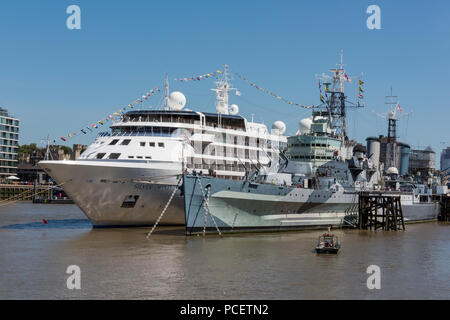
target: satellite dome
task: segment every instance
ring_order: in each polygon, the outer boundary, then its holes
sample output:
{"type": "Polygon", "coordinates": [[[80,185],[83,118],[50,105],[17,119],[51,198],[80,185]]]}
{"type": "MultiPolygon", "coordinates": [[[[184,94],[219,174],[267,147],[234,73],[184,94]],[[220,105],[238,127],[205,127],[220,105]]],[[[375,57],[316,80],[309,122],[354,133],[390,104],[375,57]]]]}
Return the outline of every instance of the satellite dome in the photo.
{"type": "Polygon", "coordinates": [[[393,174],[397,175],[399,174],[398,169],[394,167],[389,167],[386,172],[388,173],[386,174],[393,175],[393,174]]]}
{"type": "Polygon", "coordinates": [[[168,101],[168,105],[170,108],[170,109],[178,111],[182,109],[185,106],[186,102],[186,98],[183,93],[177,91],[173,91],[169,96],[168,101]]]}
{"type": "Polygon", "coordinates": [[[286,126],[284,122],[280,121],[275,121],[272,125],[272,131],[276,130],[276,133],[281,135],[285,133],[286,129],[286,126]]]}
{"type": "Polygon", "coordinates": [[[312,116],[301,120],[299,123],[299,134],[305,134],[309,133],[311,128],[312,122],[312,116]]]}
{"type": "Polygon", "coordinates": [[[229,113],[232,115],[236,115],[239,111],[239,109],[237,105],[236,104],[232,104],[229,108],[229,113]]]}

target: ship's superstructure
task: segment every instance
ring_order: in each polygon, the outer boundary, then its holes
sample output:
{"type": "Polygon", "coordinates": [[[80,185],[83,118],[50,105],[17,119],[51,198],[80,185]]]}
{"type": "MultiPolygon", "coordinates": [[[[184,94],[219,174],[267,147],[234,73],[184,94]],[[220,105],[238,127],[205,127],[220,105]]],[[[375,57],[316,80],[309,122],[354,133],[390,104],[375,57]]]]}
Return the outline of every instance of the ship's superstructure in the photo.
{"type": "MultiPolygon", "coordinates": [[[[259,168],[267,165],[274,150],[284,149],[286,142],[285,132],[275,125],[270,132],[264,124],[249,121],[238,114],[238,106],[228,104],[228,93],[230,86],[226,67],[222,77],[216,82],[217,113],[200,112],[184,109],[186,99],[182,93],[176,91],[169,94],[167,81],[163,108],[159,110],[139,110],[127,112],[119,121],[115,121],[111,127],[111,132],[99,134],[96,139],[76,161],[42,161],[39,165],[47,171],[58,184],[62,184],[68,194],[84,212],[95,226],[124,225],[149,225],[155,222],[183,172],[195,172],[214,175],[227,179],[239,179],[247,174],[251,166],[259,168]]],[[[182,194],[178,191],[161,224],[184,224],[182,194]]]]}

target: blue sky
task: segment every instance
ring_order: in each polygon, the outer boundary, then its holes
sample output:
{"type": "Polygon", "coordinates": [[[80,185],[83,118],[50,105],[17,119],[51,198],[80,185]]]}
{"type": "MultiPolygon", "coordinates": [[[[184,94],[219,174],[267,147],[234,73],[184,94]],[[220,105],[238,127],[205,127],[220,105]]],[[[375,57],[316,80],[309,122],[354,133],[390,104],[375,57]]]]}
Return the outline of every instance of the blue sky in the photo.
{"type": "MultiPolygon", "coordinates": [[[[55,139],[77,130],[116,111],[155,86],[161,86],[166,71],[170,79],[213,72],[224,64],[261,86],[295,102],[307,105],[318,103],[317,81],[313,75],[325,72],[337,63],[340,49],[344,49],[344,60],[349,75],[364,74],[366,108],[349,112],[349,136],[363,142],[366,137],[386,133],[388,123],[373,114],[387,111],[384,101],[392,86],[405,113],[413,110],[413,116],[401,119],[399,130],[401,140],[415,146],[431,146],[439,152],[444,141],[450,144],[449,124],[450,111],[447,91],[450,66],[450,3],[446,1],[421,2],[399,1],[324,0],[320,1],[125,1],[67,1],[63,0],[25,1],[1,1],[0,8],[0,105],[21,119],[20,144],[38,142],[48,134],[55,139]],[[75,3],[81,7],[81,30],[67,30],[66,25],[66,7],[75,3]],[[369,30],[366,26],[366,7],[375,3],[381,7],[381,30],[369,30]]],[[[289,134],[295,134],[299,120],[309,115],[308,111],[291,106],[264,94],[235,77],[233,83],[242,93],[242,97],[232,96],[231,102],[238,104],[242,115],[270,124],[276,120],[285,121],[289,134]]],[[[181,91],[187,96],[187,108],[214,112],[213,82],[209,80],[188,83],[171,83],[171,89],[181,91]]],[[[67,144],[92,142],[95,136],[91,134],[69,140],[67,144]]],[[[350,100],[356,100],[357,84],[352,84],[345,88],[350,100]]]]}

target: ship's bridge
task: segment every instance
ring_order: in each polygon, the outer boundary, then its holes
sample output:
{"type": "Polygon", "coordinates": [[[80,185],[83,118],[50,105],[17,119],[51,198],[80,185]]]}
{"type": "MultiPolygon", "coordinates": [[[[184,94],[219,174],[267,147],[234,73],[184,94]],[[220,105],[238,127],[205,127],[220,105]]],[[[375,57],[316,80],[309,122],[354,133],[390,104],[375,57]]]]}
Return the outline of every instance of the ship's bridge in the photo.
{"type": "Polygon", "coordinates": [[[213,113],[206,113],[181,110],[182,111],[166,110],[137,110],[128,112],[124,115],[122,121],[113,124],[111,127],[115,133],[133,132],[137,131],[142,132],[146,132],[154,127],[164,127],[171,128],[174,130],[181,127],[191,127],[196,124],[202,126],[217,128],[222,128],[242,131],[246,131],[246,119],[241,116],[235,115],[229,115],[213,113]]]}

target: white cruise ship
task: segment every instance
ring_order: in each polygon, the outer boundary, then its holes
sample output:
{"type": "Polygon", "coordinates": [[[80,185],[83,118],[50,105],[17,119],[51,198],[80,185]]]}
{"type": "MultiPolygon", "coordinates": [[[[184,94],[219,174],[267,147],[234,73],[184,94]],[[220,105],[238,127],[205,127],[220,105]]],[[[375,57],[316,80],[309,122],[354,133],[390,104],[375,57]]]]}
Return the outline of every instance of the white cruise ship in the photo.
{"type": "MultiPolygon", "coordinates": [[[[78,159],[73,161],[42,161],[38,164],[58,183],[83,211],[94,226],[127,226],[150,225],[155,223],[180,180],[182,172],[199,172],[224,178],[239,179],[255,167],[261,168],[268,165],[272,154],[277,155],[280,148],[284,148],[286,144],[285,125],[280,120],[274,123],[270,133],[264,124],[249,121],[238,114],[238,106],[228,104],[229,81],[225,71],[221,78],[216,83],[216,113],[199,112],[183,109],[186,101],[184,95],[179,92],[168,93],[168,84],[166,80],[164,106],[159,110],[141,110],[131,111],[123,115],[120,120],[112,123],[111,132],[99,134],[96,139],[78,159]]],[[[177,190],[160,224],[173,225],[185,225],[183,195],[177,190]]]]}

